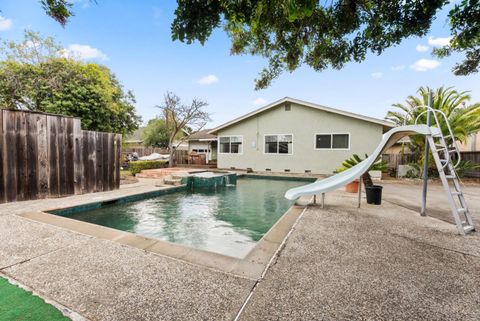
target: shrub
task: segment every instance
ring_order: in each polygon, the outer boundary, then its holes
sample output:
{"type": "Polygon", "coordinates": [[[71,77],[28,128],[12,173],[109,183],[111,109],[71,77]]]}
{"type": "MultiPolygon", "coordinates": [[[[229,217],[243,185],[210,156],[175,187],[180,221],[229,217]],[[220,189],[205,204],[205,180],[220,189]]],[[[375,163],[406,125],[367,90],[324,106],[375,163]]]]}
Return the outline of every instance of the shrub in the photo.
{"type": "Polygon", "coordinates": [[[163,160],[155,160],[151,161],[135,161],[129,162],[128,168],[132,175],[135,175],[146,169],[150,169],[163,168],[167,166],[167,162],[163,160]]]}
{"type": "Polygon", "coordinates": [[[456,166],[456,171],[459,177],[463,177],[469,172],[476,170],[480,168],[480,164],[477,164],[472,162],[468,160],[461,160],[457,167],[456,166]]]}
{"type": "MultiPolygon", "coordinates": [[[[365,187],[373,186],[373,182],[371,177],[368,171],[378,171],[385,172],[388,168],[387,163],[382,160],[380,155],[367,171],[362,175],[362,179],[364,183],[365,187]]],[[[368,158],[368,154],[365,154],[365,159],[361,159],[357,154],[353,154],[350,158],[342,162],[342,166],[335,171],[338,173],[342,172],[357,165],[361,162],[368,158]]]]}

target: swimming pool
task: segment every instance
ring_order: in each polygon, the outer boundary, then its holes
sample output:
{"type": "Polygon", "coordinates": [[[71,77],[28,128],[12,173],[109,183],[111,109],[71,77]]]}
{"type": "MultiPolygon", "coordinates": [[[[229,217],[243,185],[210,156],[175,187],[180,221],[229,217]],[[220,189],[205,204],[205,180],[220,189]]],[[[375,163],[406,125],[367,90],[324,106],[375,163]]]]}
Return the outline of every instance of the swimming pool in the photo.
{"type": "Polygon", "coordinates": [[[213,189],[198,189],[193,192],[187,189],[155,197],[137,201],[117,204],[105,205],[95,209],[83,211],[55,211],[54,213],[73,219],[91,223],[183,245],[239,258],[243,258],[268,231],[289,208],[293,203],[282,196],[290,188],[306,184],[305,181],[255,178],[239,178],[237,184],[213,189]]]}

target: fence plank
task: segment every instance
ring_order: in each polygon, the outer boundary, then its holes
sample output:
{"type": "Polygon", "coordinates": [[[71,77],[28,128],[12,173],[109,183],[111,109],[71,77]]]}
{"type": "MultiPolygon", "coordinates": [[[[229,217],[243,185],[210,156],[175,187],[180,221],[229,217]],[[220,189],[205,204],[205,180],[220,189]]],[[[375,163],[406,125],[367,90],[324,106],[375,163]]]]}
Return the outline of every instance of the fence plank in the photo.
{"type": "Polygon", "coordinates": [[[26,118],[25,113],[19,112],[15,112],[15,121],[16,149],[17,155],[16,159],[17,181],[17,195],[16,197],[17,201],[24,200],[26,199],[26,191],[28,187],[27,174],[27,160],[26,125],[26,118]]]}
{"type": "Polygon", "coordinates": [[[102,190],[106,191],[109,190],[108,177],[108,133],[102,133],[102,147],[101,151],[102,157],[102,190]]]}
{"type": "Polygon", "coordinates": [[[25,114],[26,120],[26,138],[27,152],[26,156],[27,166],[27,180],[28,184],[25,192],[26,196],[25,199],[36,199],[38,194],[38,175],[37,171],[38,165],[38,155],[37,132],[37,118],[40,116],[37,114],[32,114],[29,113],[25,114]]]}
{"type": "Polygon", "coordinates": [[[37,186],[38,194],[37,198],[44,198],[48,196],[49,192],[49,180],[50,172],[49,168],[48,147],[49,149],[48,141],[47,120],[47,115],[36,114],[37,126],[36,124],[37,146],[38,153],[37,156],[37,160],[38,188],[37,186]]]}
{"type": "Polygon", "coordinates": [[[57,126],[58,132],[57,131],[58,150],[59,160],[58,158],[59,176],[59,195],[67,195],[66,182],[66,125],[65,118],[56,118],[57,122],[57,126]]]}
{"type": "Polygon", "coordinates": [[[115,188],[119,189],[120,183],[120,173],[121,153],[121,143],[122,135],[116,133],[115,138],[115,142],[114,146],[115,152],[115,188]]]}
{"type": "Polygon", "coordinates": [[[87,178],[88,184],[88,192],[95,192],[97,191],[96,184],[96,173],[97,175],[96,168],[96,133],[94,132],[90,132],[89,130],[88,135],[88,174],[87,178]]]}
{"type": "Polygon", "coordinates": [[[4,125],[4,150],[5,164],[4,168],[5,174],[5,181],[6,197],[8,202],[16,201],[17,182],[16,157],[16,143],[15,124],[16,126],[15,112],[11,111],[4,111],[4,115],[3,119],[4,125]]]}
{"type": "Polygon", "coordinates": [[[111,133],[108,133],[107,146],[108,169],[107,170],[108,174],[107,178],[108,184],[108,189],[112,191],[115,187],[114,182],[114,163],[115,159],[114,154],[114,143],[115,135],[111,133]]]}
{"type": "Polygon", "coordinates": [[[103,145],[103,141],[104,133],[98,132],[95,133],[96,143],[95,157],[96,167],[96,191],[102,191],[103,189],[103,182],[102,184],[103,176],[103,155],[102,151],[103,145]]]}
{"type": "Polygon", "coordinates": [[[64,118],[65,124],[65,137],[66,141],[65,148],[65,183],[66,187],[64,195],[71,195],[75,193],[74,174],[74,132],[73,134],[74,126],[74,118],[64,118]]]}
{"type": "Polygon", "coordinates": [[[3,128],[3,110],[0,109],[0,140],[1,144],[0,149],[0,203],[2,203],[6,201],[5,188],[4,165],[4,148],[5,144],[3,128]]]}
{"type": "Polygon", "coordinates": [[[74,165],[74,194],[82,194],[85,189],[84,169],[83,148],[83,134],[81,128],[81,124],[79,119],[74,119],[73,127],[74,149],[74,157],[73,161],[74,165]]]}
{"type": "Polygon", "coordinates": [[[58,139],[57,124],[56,117],[51,116],[47,116],[47,136],[48,148],[49,174],[49,184],[48,195],[53,197],[57,197],[60,195],[59,186],[59,167],[58,165],[59,159],[58,142],[57,137],[58,139]]]}

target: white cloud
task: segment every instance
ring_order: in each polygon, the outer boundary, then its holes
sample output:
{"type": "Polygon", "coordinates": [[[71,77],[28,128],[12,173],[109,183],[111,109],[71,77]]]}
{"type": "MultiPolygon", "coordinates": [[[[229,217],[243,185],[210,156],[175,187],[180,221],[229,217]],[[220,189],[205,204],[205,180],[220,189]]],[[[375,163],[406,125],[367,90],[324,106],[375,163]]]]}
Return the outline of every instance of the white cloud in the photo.
{"type": "Polygon", "coordinates": [[[163,12],[161,8],[156,6],[154,6],[152,7],[153,15],[154,19],[160,19],[162,15],[162,11],[163,12]]]}
{"type": "Polygon", "coordinates": [[[11,19],[8,19],[2,16],[0,16],[0,31],[5,31],[11,28],[13,24],[11,19]]]}
{"type": "Polygon", "coordinates": [[[450,41],[453,38],[451,37],[443,37],[445,38],[439,37],[429,37],[428,40],[428,44],[432,46],[444,46],[449,45],[450,41]]]}
{"type": "Polygon", "coordinates": [[[440,62],[436,60],[430,59],[420,59],[410,66],[410,68],[415,70],[416,71],[424,71],[431,70],[437,68],[440,64],[440,62]]]}
{"type": "Polygon", "coordinates": [[[94,48],[88,45],[74,44],[70,44],[64,51],[64,55],[72,56],[83,60],[97,59],[98,60],[108,60],[108,59],[107,55],[100,50],[96,48],[94,48]]]}
{"type": "Polygon", "coordinates": [[[201,85],[210,85],[219,82],[219,78],[216,76],[212,74],[205,76],[196,81],[198,82],[197,83],[201,85]]]}
{"type": "Polygon", "coordinates": [[[416,51],[421,52],[425,52],[429,50],[429,46],[424,45],[420,44],[419,43],[416,47],[416,51]]]}
{"type": "Polygon", "coordinates": [[[398,71],[403,70],[405,69],[405,65],[396,65],[398,66],[393,66],[390,68],[394,71],[398,71]]]}
{"type": "Polygon", "coordinates": [[[375,72],[371,74],[372,78],[377,79],[379,79],[383,77],[383,73],[381,72],[375,72]]]}
{"type": "Polygon", "coordinates": [[[252,100],[253,105],[258,106],[262,106],[266,104],[268,102],[263,98],[260,97],[258,98],[253,101],[252,100]]]}

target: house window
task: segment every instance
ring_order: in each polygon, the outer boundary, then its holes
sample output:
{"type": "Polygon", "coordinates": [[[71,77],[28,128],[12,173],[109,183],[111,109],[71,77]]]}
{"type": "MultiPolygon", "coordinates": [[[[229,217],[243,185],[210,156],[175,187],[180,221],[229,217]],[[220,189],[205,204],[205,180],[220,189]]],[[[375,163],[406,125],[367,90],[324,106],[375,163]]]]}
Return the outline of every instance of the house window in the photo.
{"type": "Polygon", "coordinates": [[[265,154],[292,154],[293,146],[293,135],[286,135],[280,134],[282,135],[265,135],[265,154]]]}
{"type": "Polygon", "coordinates": [[[220,153],[242,154],[242,148],[243,140],[242,136],[221,136],[223,137],[219,137],[220,153]]]}
{"type": "Polygon", "coordinates": [[[350,134],[315,134],[315,149],[349,149],[350,134]]]}

